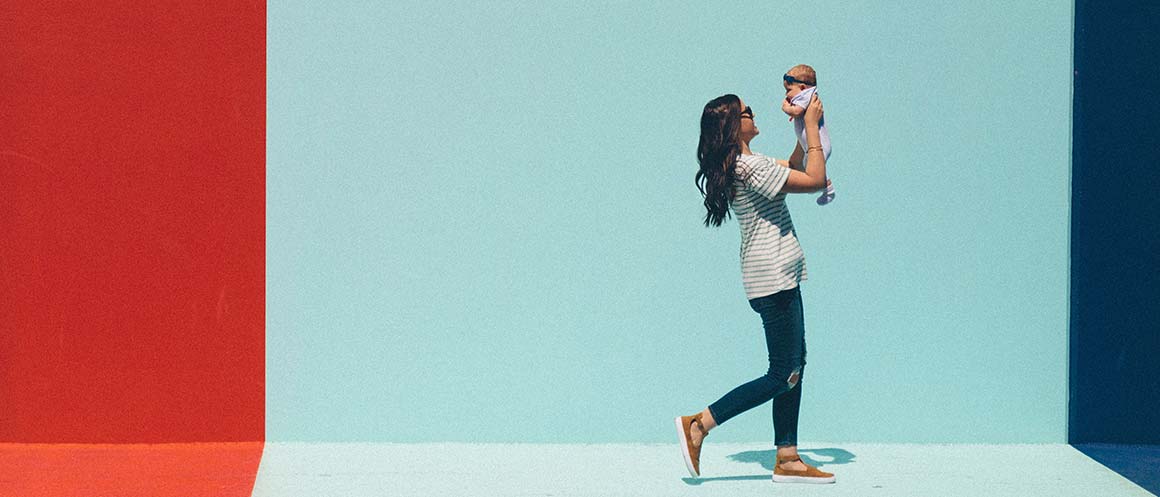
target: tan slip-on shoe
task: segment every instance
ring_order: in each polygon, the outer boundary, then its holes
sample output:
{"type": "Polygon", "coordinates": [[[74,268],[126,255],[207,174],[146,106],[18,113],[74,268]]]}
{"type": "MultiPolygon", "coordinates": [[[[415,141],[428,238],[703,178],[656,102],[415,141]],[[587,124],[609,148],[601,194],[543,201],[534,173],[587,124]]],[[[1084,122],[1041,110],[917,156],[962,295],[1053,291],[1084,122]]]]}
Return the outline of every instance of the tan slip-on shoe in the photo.
{"type": "Polygon", "coordinates": [[[687,468],[691,476],[695,477],[699,477],[699,458],[701,450],[701,446],[694,446],[692,442],[692,438],[690,433],[691,425],[695,422],[702,427],[701,432],[705,433],[701,419],[701,412],[691,416],[680,416],[675,418],[675,422],[679,440],[682,451],[687,468]]]}
{"type": "Polygon", "coordinates": [[[772,478],[773,482],[782,483],[811,483],[816,484],[835,483],[836,479],[834,474],[821,471],[816,468],[802,462],[806,466],[806,470],[793,470],[783,469],[781,465],[785,462],[799,461],[800,457],[795,455],[786,457],[778,456],[777,461],[772,478]]]}

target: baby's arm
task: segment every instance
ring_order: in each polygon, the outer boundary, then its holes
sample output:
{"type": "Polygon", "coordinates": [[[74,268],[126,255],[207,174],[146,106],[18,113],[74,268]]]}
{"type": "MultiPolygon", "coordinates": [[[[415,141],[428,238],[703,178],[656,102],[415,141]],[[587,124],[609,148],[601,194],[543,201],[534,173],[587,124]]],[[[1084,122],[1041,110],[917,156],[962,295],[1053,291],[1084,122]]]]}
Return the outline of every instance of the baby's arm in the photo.
{"type": "Polygon", "coordinates": [[[792,118],[802,118],[804,115],[806,109],[797,106],[790,103],[789,99],[783,99],[782,104],[782,108],[783,112],[790,116],[792,121],[792,118]]]}

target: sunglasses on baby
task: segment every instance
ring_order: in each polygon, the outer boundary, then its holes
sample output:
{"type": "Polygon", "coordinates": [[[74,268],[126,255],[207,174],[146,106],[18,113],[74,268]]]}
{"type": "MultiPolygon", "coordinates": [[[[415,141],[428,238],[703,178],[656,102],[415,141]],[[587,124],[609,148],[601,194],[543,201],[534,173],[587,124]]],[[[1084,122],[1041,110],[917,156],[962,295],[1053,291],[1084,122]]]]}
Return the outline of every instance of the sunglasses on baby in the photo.
{"type": "Polygon", "coordinates": [[[788,83],[793,84],[803,84],[809,86],[814,86],[816,83],[803,81],[796,78],[787,74],[783,75],[783,80],[788,83]]]}

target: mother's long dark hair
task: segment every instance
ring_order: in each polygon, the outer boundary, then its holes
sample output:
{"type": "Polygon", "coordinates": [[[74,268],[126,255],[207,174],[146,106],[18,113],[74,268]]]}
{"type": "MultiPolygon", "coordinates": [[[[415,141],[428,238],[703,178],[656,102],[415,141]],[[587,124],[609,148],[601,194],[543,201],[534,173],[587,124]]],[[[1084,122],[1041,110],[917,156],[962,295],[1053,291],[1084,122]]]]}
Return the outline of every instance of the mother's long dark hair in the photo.
{"type": "Polygon", "coordinates": [[[695,182],[704,199],[704,205],[707,211],[704,221],[706,226],[720,226],[729,216],[729,203],[733,197],[733,185],[736,161],[741,151],[739,134],[741,119],[740,99],[736,95],[728,94],[713,99],[705,105],[701,118],[701,127],[697,158],[700,167],[695,177],[695,182]]]}

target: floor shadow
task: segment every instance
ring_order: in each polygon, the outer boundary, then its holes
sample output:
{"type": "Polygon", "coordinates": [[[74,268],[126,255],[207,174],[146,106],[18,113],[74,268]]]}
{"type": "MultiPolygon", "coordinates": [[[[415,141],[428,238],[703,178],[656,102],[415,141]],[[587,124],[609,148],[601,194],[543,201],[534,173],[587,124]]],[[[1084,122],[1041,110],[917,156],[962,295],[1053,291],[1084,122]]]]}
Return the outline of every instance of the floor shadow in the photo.
{"type": "MultiPolygon", "coordinates": [[[[821,468],[828,465],[839,465],[853,463],[856,455],[844,449],[833,448],[803,449],[799,448],[798,453],[806,464],[821,468]]],[[[765,450],[761,451],[745,451],[728,456],[730,460],[745,463],[759,463],[765,470],[772,471],[776,463],[776,450],[765,450]]]]}
{"type": "Polygon", "coordinates": [[[767,480],[771,479],[771,474],[763,474],[761,475],[749,475],[729,476],[719,477],[697,478],[686,477],[681,479],[687,484],[695,486],[706,482],[723,481],[740,481],[763,480],[767,480]]]}
{"type": "Polygon", "coordinates": [[[1077,450],[1154,494],[1160,495],[1160,445],[1140,445],[1094,444],[1072,444],[1077,450]]]}

